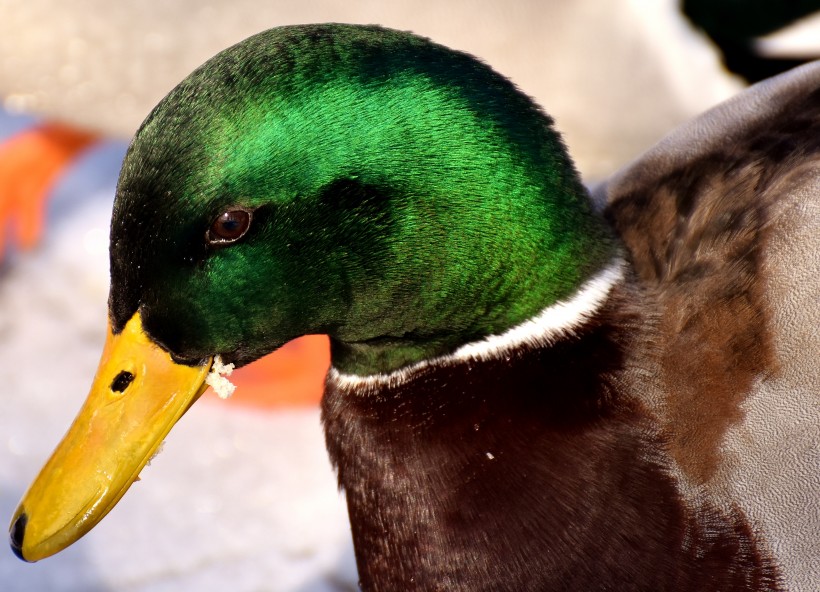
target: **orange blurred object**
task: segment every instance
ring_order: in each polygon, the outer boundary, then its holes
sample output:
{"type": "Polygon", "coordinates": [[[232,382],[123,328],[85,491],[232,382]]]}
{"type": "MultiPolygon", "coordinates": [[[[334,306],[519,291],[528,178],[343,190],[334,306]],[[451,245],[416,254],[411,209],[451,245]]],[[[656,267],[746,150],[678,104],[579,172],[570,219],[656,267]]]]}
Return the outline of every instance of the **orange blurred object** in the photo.
{"type": "Polygon", "coordinates": [[[38,243],[42,236],[47,197],[62,171],[80,152],[95,143],[99,138],[96,134],[55,123],[46,123],[19,133],[0,144],[0,261],[6,244],[6,230],[12,229],[11,237],[21,249],[30,249],[38,243]]]}
{"type": "MultiPolygon", "coordinates": [[[[237,389],[227,401],[232,404],[259,409],[274,409],[278,407],[311,406],[318,405],[323,392],[325,379],[330,363],[329,340],[326,335],[308,335],[292,341],[286,344],[278,350],[249,365],[234,371],[229,380],[236,385],[237,389]]],[[[209,388],[206,392],[206,397],[217,399],[215,393],[209,388]]]]}

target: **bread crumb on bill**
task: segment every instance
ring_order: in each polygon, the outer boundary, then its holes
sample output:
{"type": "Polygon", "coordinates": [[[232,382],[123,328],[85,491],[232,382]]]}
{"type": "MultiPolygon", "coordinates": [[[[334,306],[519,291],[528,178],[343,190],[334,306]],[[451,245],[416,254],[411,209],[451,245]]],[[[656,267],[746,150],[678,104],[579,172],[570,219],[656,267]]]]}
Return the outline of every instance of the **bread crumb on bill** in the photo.
{"type": "Polygon", "coordinates": [[[226,377],[231,375],[234,369],[234,364],[223,364],[221,356],[217,355],[214,360],[210,373],[206,377],[205,381],[221,399],[227,399],[232,395],[237,387],[226,377]]]}

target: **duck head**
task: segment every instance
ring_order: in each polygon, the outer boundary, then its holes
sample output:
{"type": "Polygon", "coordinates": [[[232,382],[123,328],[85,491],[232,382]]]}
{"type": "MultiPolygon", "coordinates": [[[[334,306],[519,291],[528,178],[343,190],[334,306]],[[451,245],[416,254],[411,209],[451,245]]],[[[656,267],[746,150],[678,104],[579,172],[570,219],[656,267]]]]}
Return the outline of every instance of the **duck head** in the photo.
{"type": "Polygon", "coordinates": [[[11,526],[12,545],[18,555],[31,562],[55,553],[83,535],[115,505],[175,423],[205,389],[204,381],[216,356],[238,365],[247,364],[302,334],[330,334],[333,366],[343,372],[361,375],[384,374],[515,326],[573,292],[611,257],[615,245],[608,229],[592,209],[550,118],[508,81],[474,58],[412,35],[375,27],[329,25],[280,28],[264,32],[222,52],[190,75],[155,108],[135,136],[122,166],[111,227],[111,279],[108,341],[89,397],[75,422],[22,501],[11,526]]]}

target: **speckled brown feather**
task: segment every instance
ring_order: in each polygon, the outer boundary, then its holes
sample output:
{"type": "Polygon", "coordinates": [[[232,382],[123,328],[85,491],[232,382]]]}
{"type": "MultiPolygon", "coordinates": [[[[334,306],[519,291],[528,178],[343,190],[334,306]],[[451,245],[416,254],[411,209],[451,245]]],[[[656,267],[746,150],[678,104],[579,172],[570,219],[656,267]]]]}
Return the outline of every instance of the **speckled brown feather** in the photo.
{"type": "Polygon", "coordinates": [[[808,162],[820,162],[820,89],[783,104],[780,110],[746,131],[746,136],[692,159],[654,179],[649,185],[615,196],[605,213],[626,244],[638,275],[660,304],[660,330],[664,344],[662,369],[668,408],[668,430],[672,435],[672,452],[682,468],[698,483],[706,483],[720,461],[719,449],[727,428],[742,418],[741,404],[755,382],[776,374],[778,362],[772,348],[768,306],[766,302],[764,260],[771,215],[780,196],[778,183],[808,162]]]}
{"type": "Polygon", "coordinates": [[[813,590],[820,577],[818,538],[820,534],[820,373],[818,367],[820,312],[820,249],[816,238],[820,237],[820,64],[814,64],[757,86],[676,132],[597,191],[600,203],[606,201],[605,214],[622,237],[657,318],[655,384],[643,396],[660,418],[684,487],[727,507],[735,503],[749,515],[751,526],[781,566],[788,589],[813,590]]]}

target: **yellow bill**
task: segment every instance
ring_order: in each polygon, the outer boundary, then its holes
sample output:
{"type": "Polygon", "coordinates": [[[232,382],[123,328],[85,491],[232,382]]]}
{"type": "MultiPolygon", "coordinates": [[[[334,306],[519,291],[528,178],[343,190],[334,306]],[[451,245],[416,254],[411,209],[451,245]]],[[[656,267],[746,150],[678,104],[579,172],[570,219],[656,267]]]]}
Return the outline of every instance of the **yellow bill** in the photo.
{"type": "Polygon", "coordinates": [[[204,382],[212,363],[209,359],[199,367],[175,363],[169,354],[153,343],[143,330],[140,314],[136,312],[119,335],[113,335],[110,327],[98,370],[89,395],[73,424],[23,498],[12,520],[10,534],[12,548],[21,559],[33,562],[49,556],[67,547],[85,534],[109,512],[127,490],[157,450],[172,427],[207,387],[204,382]]]}

